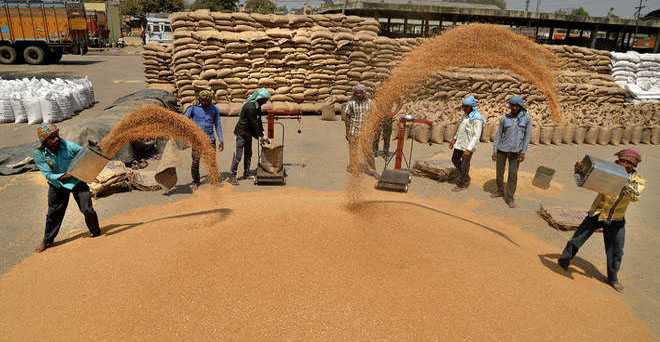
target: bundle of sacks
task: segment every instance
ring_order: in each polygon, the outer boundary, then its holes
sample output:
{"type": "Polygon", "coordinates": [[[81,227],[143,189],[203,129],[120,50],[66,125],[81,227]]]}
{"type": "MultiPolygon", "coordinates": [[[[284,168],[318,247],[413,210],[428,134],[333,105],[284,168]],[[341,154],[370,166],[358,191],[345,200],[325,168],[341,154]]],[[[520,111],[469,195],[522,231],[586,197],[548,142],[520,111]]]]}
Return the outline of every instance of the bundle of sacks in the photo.
{"type": "Polygon", "coordinates": [[[610,52],[603,50],[597,50],[578,46],[558,45],[543,45],[553,52],[559,58],[557,63],[555,66],[558,70],[584,72],[606,74],[610,74],[610,52]]]}
{"type": "Polygon", "coordinates": [[[50,80],[31,78],[33,79],[6,80],[0,79],[0,123],[26,123],[33,124],[58,122],[70,118],[83,109],[90,107],[95,103],[93,86],[90,80],[86,77],[78,80],[63,80],[58,78],[50,80]]]}
{"type": "Polygon", "coordinates": [[[377,36],[379,26],[376,20],[344,15],[270,15],[239,13],[218,13],[201,10],[193,12],[173,13],[170,18],[174,31],[173,55],[172,62],[176,86],[180,102],[185,106],[193,102],[198,91],[206,89],[214,91],[217,104],[222,114],[237,115],[244,100],[258,88],[265,87],[272,95],[271,104],[274,109],[318,112],[323,105],[329,103],[343,103],[349,100],[353,86],[363,82],[372,89],[388,76],[391,69],[404,55],[421,42],[416,39],[395,40],[377,36]]]}
{"type": "Polygon", "coordinates": [[[145,51],[143,52],[144,62],[144,71],[147,83],[150,84],[158,84],[162,83],[166,84],[170,84],[174,83],[174,73],[171,68],[173,46],[170,44],[165,44],[153,41],[143,46],[145,51]]]}
{"type": "Polygon", "coordinates": [[[632,51],[624,53],[611,52],[612,62],[611,67],[612,75],[617,83],[625,89],[631,101],[635,103],[660,103],[660,54],[642,54],[632,51]]]}

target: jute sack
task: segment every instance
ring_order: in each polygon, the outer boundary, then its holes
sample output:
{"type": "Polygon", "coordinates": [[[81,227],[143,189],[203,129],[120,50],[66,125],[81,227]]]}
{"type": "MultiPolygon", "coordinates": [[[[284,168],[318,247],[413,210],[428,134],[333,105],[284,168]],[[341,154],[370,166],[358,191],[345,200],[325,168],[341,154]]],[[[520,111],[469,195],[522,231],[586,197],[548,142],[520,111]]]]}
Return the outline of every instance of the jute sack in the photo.
{"type": "Polygon", "coordinates": [[[636,144],[634,145],[640,144],[642,136],[643,128],[643,126],[639,125],[635,125],[637,126],[633,126],[633,130],[632,135],[630,141],[631,144],[636,144]]]}
{"type": "Polygon", "coordinates": [[[598,135],[599,127],[597,126],[591,126],[590,128],[589,126],[585,134],[584,143],[593,145],[597,143],[598,139],[598,135]]]}
{"type": "Polygon", "coordinates": [[[490,139],[492,127],[488,122],[487,124],[485,124],[482,130],[480,140],[482,142],[490,142],[490,139]]]}
{"type": "Polygon", "coordinates": [[[414,139],[418,142],[422,143],[426,143],[430,140],[431,134],[431,130],[429,126],[425,124],[414,124],[412,128],[411,129],[411,134],[414,139]]]}
{"type": "Polygon", "coordinates": [[[650,144],[651,142],[651,127],[644,127],[642,131],[642,135],[640,141],[643,144],[650,144]]]}
{"type": "Polygon", "coordinates": [[[455,135],[458,128],[457,124],[451,123],[447,123],[445,126],[444,137],[444,141],[448,142],[452,141],[455,135]]]}
{"type": "Polygon", "coordinates": [[[562,142],[565,144],[569,144],[573,143],[575,134],[575,125],[572,124],[568,124],[563,127],[562,136],[562,142]]]}
{"type": "Polygon", "coordinates": [[[534,122],[532,126],[532,129],[530,139],[530,143],[533,144],[539,144],[540,140],[540,128],[536,122],[534,122]]]}
{"type": "Polygon", "coordinates": [[[625,145],[629,144],[633,133],[634,128],[635,127],[627,125],[623,130],[623,132],[621,140],[621,144],[625,145]]]}
{"type": "Polygon", "coordinates": [[[552,135],[554,128],[554,126],[544,125],[540,127],[540,143],[543,144],[547,144],[545,145],[552,143],[552,135]]]}
{"type": "Polygon", "coordinates": [[[261,163],[262,168],[268,172],[274,174],[278,172],[282,169],[283,163],[283,146],[281,142],[270,140],[270,142],[266,144],[265,142],[263,145],[261,163]]]}
{"type": "Polygon", "coordinates": [[[599,127],[598,130],[598,134],[597,143],[600,145],[608,145],[611,139],[612,132],[611,128],[605,127],[599,127]]]}
{"type": "Polygon", "coordinates": [[[611,129],[611,133],[610,144],[614,145],[618,145],[621,144],[624,128],[621,126],[616,126],[611,129]]]}
{"type": "Polygon", "coordinates": [[[322,107],[321,110],[321,120],[328,121],[334,121],[338,120],[338,119],[335,113],[334,106],[332,103],[325,102],[322,107]]]}
{"type": "Polygon", "coordinates": [[[489,140],[491,141],[495,141],[497,133],[497,130],[499,122],[495,120],[493,120],[487,124],[489,136],[489,140]]]}
{"type": "Polygon", "coordinates": [[[444,140],[444,134],[446,122],[434,122],[431,129],[431,138],[430,138],[433,143],[441,144],[444,140]]]}
{"type": "Polygon", "coordinates": [[[561,125],[562,126],[554,126],[554,128],[552,134],[552,138],[551,140],[552,144],[558,145],[562,143],[563,135],[563,131],[565,126],[561,125]]]}
{"type": "Polygon", "coordinates": [[[575,128],[574,143],[576,144],[580,144],[584,143],[584,141],[586,133],[586,127],[580,126],[579,126],[575,128]]]}
{"type": "Polygon", "coordinates": [[[154,176],[155,180],[163,189],[167,191],[174,187],[178,180],[176,171],[176,167],[180,165],[181,159],[183,156],[183,151],[187,146],[178,140],[170,139],[166,145],[154,176]]]}
{"type": "Polygon", "coordinates": [[[651,144],[657,145],[660,144],[660,126],[656,125],[651,128],[651,144]]]}

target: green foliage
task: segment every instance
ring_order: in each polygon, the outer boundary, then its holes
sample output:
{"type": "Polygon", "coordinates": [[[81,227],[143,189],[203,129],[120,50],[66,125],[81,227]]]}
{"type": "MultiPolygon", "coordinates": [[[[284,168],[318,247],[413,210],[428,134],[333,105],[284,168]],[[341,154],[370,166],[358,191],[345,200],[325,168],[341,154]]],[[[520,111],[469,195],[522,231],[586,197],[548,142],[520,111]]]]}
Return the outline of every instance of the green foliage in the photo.
{"type": "Polygon", "coordinates": [[[184,0],[126,0],[121,3],[120,8],[122,14],[127,15],[131,15],[137,17],[144,18],[147,13],[154,13],[163,12],[165,13],[181,11],[184,9],[184,0]]]}
{"type": "Polygon", "coordinates": [[[588,12],[581,7],[574,9],[570,12],[570,15],[577,16],[585,16],[585,17],[589,16],[588,12]]]}
{"type": "Polygon", "coordinates": [[[245,4],[245,8],[247,12],[254,12],[264,14],[270,14],[274,12],[276,8],[274,1],[270,0],[247,0],[245,4]]]}
{"type": "Polygon", "coordinates": [[[193,10],[200,9],[209,9],[213,11],[227,12],[236,11],[238,7],[238,0],[197,0],[193,3],[192,8],[193,10]]]}

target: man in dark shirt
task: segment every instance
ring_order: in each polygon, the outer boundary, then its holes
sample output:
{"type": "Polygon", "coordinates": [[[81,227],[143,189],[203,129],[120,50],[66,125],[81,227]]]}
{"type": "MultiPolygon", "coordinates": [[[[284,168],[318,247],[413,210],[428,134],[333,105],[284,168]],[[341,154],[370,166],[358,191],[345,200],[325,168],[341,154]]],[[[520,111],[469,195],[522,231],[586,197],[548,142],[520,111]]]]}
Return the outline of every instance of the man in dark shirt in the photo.
{"type": "MultiPolygon", "coordinates": [[[[224,148],[222,129],[219,114],[219,109],[215,105],[211,103],[213,97],[213,93],[207,90],[203,90],[198,95],[198,102],[188,107],[184,115],[192,120],[206,133],[214,148],[216,144],[215,134],[217,134],[219,148],[222,152],[224,148]]],[[[193,182],[192,189],[196,191],[200,184],[200,173],[199,169],[200,161],[200,153],[194,146],[192,149],[192,162],[191,171],[193,182]]]]}
{"type": "MultiPolygon", "coordinates": [[[[261,88],[251,95],[242,106],[239,119],[235,127],[234,132],[236,136],[236,149],[234,153],[231,169],[231,176],[228,181],[232,185],[239,185],[238,181],[236,177],[239,164],[244,153],[245,155],[243,176],[239,179],[247,179],[251,174],[250,168],[252,153],[252,138],[259,139],[263,139],[264,133],[263,125],[261,119],[261,106],[267,102],[271,95],[265,88],[261,88]]],[[[269,142],[265,138],[264,141],[269,142]]]]}

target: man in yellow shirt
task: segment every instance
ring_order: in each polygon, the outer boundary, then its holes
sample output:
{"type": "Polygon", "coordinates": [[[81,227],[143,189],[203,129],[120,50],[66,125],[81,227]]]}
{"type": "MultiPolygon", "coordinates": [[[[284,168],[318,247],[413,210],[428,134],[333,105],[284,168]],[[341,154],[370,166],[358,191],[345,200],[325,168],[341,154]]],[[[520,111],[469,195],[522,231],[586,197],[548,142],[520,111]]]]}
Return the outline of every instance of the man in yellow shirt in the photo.
{"type": "MultiPolygon", "coordinates": [[[[558,260],[558,264],[564,269],[568,270],[570,262],[576,255],[580,247],[584,244],[597,228],[603,228],[603,232],[607,261],[608,282],[617,292],[622,292],[624,288],[618,280],[617,276],[622,260],[625,237],[625,212],[630,202],[635,202],[639,200],[640,194],[645,185],[645,180],[636,173],[636,167],[642,160],[641,156],[635,148],[620,151],[615,154],[618,158],[615,163],[624,166],[629,175],[630,181],[621,191],[617,197],[600,194],[596,197],[588,214],[567,244],[558,260]]],[[[578,161],[575,166],[575,172],[582,171],[583,165],[578,161]]]]}

